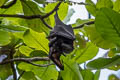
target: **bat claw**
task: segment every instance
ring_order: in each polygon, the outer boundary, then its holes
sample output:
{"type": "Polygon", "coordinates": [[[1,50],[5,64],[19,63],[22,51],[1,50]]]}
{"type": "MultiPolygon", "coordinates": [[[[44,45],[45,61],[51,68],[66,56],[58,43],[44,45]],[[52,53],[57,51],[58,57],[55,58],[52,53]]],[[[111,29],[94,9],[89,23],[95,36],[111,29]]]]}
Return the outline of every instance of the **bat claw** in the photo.
{"type": "Polygon", "coordinates": [[[62,70],[64,70],[64,67],[61,62],[59,58],[60,58],[60,56],[56,54],[51,54],[53,55],[49,55],[49,57],[58,67],[62,70]]]}

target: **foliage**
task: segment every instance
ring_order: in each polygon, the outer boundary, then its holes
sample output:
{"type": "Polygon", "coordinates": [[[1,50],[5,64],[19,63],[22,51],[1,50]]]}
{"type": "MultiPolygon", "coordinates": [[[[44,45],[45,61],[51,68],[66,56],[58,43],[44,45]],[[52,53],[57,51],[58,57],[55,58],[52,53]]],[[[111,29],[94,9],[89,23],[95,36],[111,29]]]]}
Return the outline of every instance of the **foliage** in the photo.
{"type": "MultiPolygon", "coordinates": [[[[120,0],[112,1],[114,0],[100,0],[96,3],[92,2],[92,0],[85,0],[86,4],[83,4],[88,12],[96,18],[94,19],[89,19],[85,20],[77,19],[75,23],[70,25],[74,27],[78,26],[86,22],[95,21],[95,23],[93,24],[84,25],[80,28],[74,29],[74,34],[75,32],[76,39],[74,42],[74,51],[69,54],[65,56],[61,56],[61,60],[64,65],[65,69],[63,71],[59,71],[59,69],[57,69],[55,65],[50,65],[42,67],[37,67],[43,65],[54,63],[51,61],[35,61],[31,64],[30,60],[25,62],[21,61],[16,61],[12,64],[14,65],[17,72],[20,76],[20,80],[99,80],[100,70],[106,68],[106,69],[115,70],[119,70],[120,68],[120,55],[119,57],[120,51],[120,7],[119,2],[120,4],[120,0]],[[103,49],[108,50],[107,55],[107,57],[103,57],[93,60],[94,57],[98,54],[99,48],[103,49]],[[80,67],[84,63],[85,67],[85,68],[80,67]],[[95,73],[91,70],[96,70],[96,72],[95,73]],[[22,71],[25,72],[21,75],[22,71]],[[38,66],[36,66],[35,65],[36,63],[38,66]]],[[[62,1],[60,5],[58,10],[58,14],[61,20],[66,24],[70,21],[71,17],[75,12],[73,9],[69,9],[69,5],[71,5],[68,0],[63,1],[61,0],[57,1],[53,3],[48,3],[44,0],[17,0],[17,2],[8,8],[4,8],[0,7],[0,76],[0,80],[4,80],[11,76],[13,71],[14,74],[13,67],[11,67],[12,63],[2,64],[5,60],[7,60],[19,58],[28,58],[40,57],[45,58],[43,57],[48,57],[49,51],[48,43],[49,43],[48,39],[46,38],[50,32],[50,29],[44,24],[43,20],[49,25],[53,27],[54,27],[55,23],[54,18],[55,11],[48,16],[44,18],[39,17],[35,19],[30,19],[11,17],[11,18],[4,16],[1,15],[2,14],[7,15],[5,14],[18,15],[22,15],[26,16],[39,15],[44,16],[49,13],[55,8],[58,3],[62,1]],[[1,56],[6,54],[7,58],[2,58],[1,56]]],[[[12,3],[12,1],[6,0],[0,0],[0,6],[4,6],[8,5],[12,3]]],[[[108,80],[120,80],[114,75],[110,75],[108,80]]],[[[82,4],[77,4],[80,5],[82,4]]]]}

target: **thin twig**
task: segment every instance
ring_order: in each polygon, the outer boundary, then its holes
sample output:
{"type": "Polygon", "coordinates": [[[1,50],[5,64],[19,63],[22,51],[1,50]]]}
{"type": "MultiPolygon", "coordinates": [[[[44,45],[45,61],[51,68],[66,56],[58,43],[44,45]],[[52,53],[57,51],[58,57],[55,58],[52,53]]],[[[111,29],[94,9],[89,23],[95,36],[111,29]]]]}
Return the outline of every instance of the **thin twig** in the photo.
{"type": "Polygon", "coordinates": [[[6,5],[2,5],[0,8],[2,8],[6,9],[12,6],[16,3],[17,0],[13,0],[10,4],[6,5]]]}
{"type": "Polygon", "coordinates": [[[49,16],[59,9],[58,7],[59,7],[62,2],[59,2],[52,11],[48,13],[42,17],[43,19],[49,16]]]}
{"type": "Polygon", "coordinates": [[[16,58],[8,60],[7,60],[0,62],[0,65],[6,64],[17,61],[27,62],[38,61],[47,61],[51,60],[47,57],[34,57],[32,58],[16,58]]]}
{"type": "Polygon", "coordinates": [[[94,21],[90,21],[85,23],[84,23],[76,27],[73,27],[73,29],[78,29],[84,27],[84,25],[89,25],[94,24],[94,21]]]}
{"type": "Polygon", "coordinates": [[[20,79],[23,75],[25,72],[26,71],[22,71],[22,73],[20,75],[17,80],[21,80],[20,79]]]}
{"type": "Polygon", "coordinates": [[[46,26],[50,29],[52,29],[52,27],[46,23],[44,19],[41,19],[41,20],[45,26],[46,26]]]}
{"type": "Polygon", "coordinates": [[[30,19],[38,19],[36,18],[40,19],[41,19],[41,20],[46,26],[47,27],[50,29],[52,29],[52,27],[47,24],[44,20],[45,17],[46,19],[46,17],[39,15],[33,15],[29,16],[21,15],[16,15],[4,14],[0,14],[0,17],[8,17],[17,18],[30,19]]]}
{"type": "Polygon", "coordinates": [[[82,5],[90,5],[88,3],[80,2],[68,1],[70,3],[82,5]]]}
{"type": "MultiPolygon", "coordinates": [[[[13,79],[16,80],[17,80],[17,76],[16,69],[14,63],[15,62],[10,62],[13,74],[13,79]]],[[[10,54],[10,59],[13,59],[14,49],[11,49],[10,54]]]]}
{"type": "Polygon", "coordinates": [[[0,14],[0,17],[10,17],[17,18],[30,19],[34,19],[38,18],[42,19],[42,16],[40,15],[35,15],[27,16],[18,14],[20,15],[18,15],[6,14],[0,14]]]}
{"type": "Polygon", "coordinates": [[[10,17],[17,18],[30,19],[37,19],[35,18],[41,19],[44,24],[50,29],[52,29],[52,27],[47,24],[44,20],[44,19],[48,17],[52,14],[57,10],[58,10],[59,5],[60,7],[61,2],[59,2],[52,11],[43,16],[41,15],[35,15],[27,16],[18,14],[20,15],[18,15],[4,14],[0,14],[0,17],[10,17]]]}
{"type": "Polygon", "coordinates": [[[28,63],[35,66],[42,67],[47,67],[51,65],[55,65],[53,63],[51,64],[41,64],[43,65],[33,63],[31,62],[26,62],[28,63]]]}
{"type": "MultiPolygon", "coordinates": [[[[88,3],[80,2],[68,1],[58,1],[61,2],[67,3],[70,4],[68,3],[72,4],[73,2],[73,4],[84,5],[90,5],[88,3]]],[[[49,3],[56,3],[56,1],[48,1],[44,2],[48,4],[49,3]]]]}

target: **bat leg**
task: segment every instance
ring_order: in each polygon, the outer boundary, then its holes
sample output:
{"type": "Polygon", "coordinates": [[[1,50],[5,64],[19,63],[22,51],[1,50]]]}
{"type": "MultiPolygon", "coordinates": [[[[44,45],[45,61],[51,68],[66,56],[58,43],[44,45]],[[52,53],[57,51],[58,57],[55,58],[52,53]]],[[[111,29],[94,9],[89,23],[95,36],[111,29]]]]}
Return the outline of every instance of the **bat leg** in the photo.
{"type": "Polygon", "coordinates": [[[56,54],[52,54],[52,61],[62,70],[64,70],[64,67],[61,62],[59,58],[60,58],[60,55],[58,58],[58,55],[56,54]]]}
{"type": "MultiPolygon", "coordinates": [[[[50,51],[49,56],[49,58],[62,70],[64,70],[64,67],[60,61],[60,55],[62,54],[56,53],[51,53],[50,51]]],[[[51,48],[51,51],[53,51],[53,48],[51,48]]]]}

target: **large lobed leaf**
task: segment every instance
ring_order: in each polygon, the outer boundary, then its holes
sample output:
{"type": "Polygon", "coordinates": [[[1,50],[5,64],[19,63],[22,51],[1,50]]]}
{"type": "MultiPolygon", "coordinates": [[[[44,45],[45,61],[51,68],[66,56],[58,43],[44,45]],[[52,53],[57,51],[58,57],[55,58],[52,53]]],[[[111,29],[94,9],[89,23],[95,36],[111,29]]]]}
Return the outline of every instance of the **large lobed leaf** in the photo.
{"type": "MultiPolygon", "coordinates": [[[[21,76],[20,80],[37,80],[34,73],[30,71],[26,72],[23,72],[25,73],[21,76]]],[[[21,71],[21,73],[22,73],[22,72],[21,71]]]]}
{"type": "Polygon", "coordinates": [[[117,64],[119,64],[120,60],[120,56],[118,55],[116,56],[115,56],[112,58],[99,58],[92,61],[87,64],[87,67],[91,69],[100,69],[107,68],[113,66],[117,64]]]}
{"type": "Polygon", "coordinates": [[[102,38],[100,34],[98,33],[100,32],[97,32],[94,25],[90,25],[92,26],[85,26],[84,30],[85,30],[88,36],[91,41],[92,42],[97,46],[101,48],[107,49],[112,48],[115,46],[113,43],[109,43],[111,42],[103,39],[105,38],[102,38]]]}
{"type": "MultiPolygon", "coordinates": [[[[3,14],[13,14],[22,13],[22,7],[20,1],[21,0],[17,0],[16,4],[15,4],[9,8],[7,9],[1,9],[0,7],[0,13],[3,14]]],[[[12,2],[10,1],[6,3],[9,3],[7,5],[12,2]]],[[[0,0],[0,1],[4,1],[2,0],[0,0]]]]}
{"type": "Polygon", "coordinates": [[[4,3],[8,0],[0,0],[0,6],[4,5],[4,3]]]}
{"type": "Polygon", "coordinates": [[[26,44],[30,47],[35,48],[37,50],[42,50],[46,52],[47,54],[49,49],[48,44],[48,39],[47,41],[45,33],[39,33],[32,30],[27,30],[23,36],[23,39],[25,43],[26,44]]]}
{"type": "Polygon", "coordinates": [[[68,59],[68,57],[64,59],[64,70],[60,72],[63,80],[83,80],[82,76],[79,70],[79,65],[77,63],[72,60],[68,59]]]}
{"type": "Polygon", "coordinates": [[[104,7],[108,8],[112,8],[113,6],[112,0],[98,0],[97,5],[96,3],[96,8],[99,9],[104,7]]]}
{"type": "Polygon", "coordinates": [[[96,17],[95,22],[96,29],[104,39],[110,41],[110,42],[120,46],[120,21],[119,23],[120,19],[120,14],[116,12],[111,9],[107,8],[102,8],[99,12],[96,17]]]}
{"type": "Polygon", "coordinates": [[[96,56],[96,55],[98,51],[98,47],[97,47],[92,43],[88,43],[86,47],[87,48],[82,49],[78,49],[75,53],[75,57],[72,59],[74,60],[78,63],[80,64],[86,61],[91,59],[96,56]]]}
{"type": "MultiPolygon", "coordinates": [[[[30,16],[31,15],[40,15],[38,14],[43,15],[43,14],[40,10],[38,5],[34,2],[30,1],[22,1],[21,0],[22,4],[24,15],[30,16]]],[[[40,19],[35,19],[31,20],[26,20],[28,24],[28,28],[29,27],[34,30],[38,32],[43,32],[48,33],[49,29],[46,27],[40,19]]]]}
{"type": "MultiPolygon", "coordinates": [[[[26,71],[31,71],[42,80],[57,80],[58,76],[58,73],[56,69],[55,70],[55,66],[44,67],[40,67],[34,66],[30,64],[24,63],[23,62],[18,65],[19,69],[26,71]]],[[[37,62],[37,64],[43,63],[41,62],[37,62]]]]}
{"type": "Polygon", "coordinates": [[[94,75],[92,71],[87,69],[86,70],[82,70],[81,72],[84,80],[93,80],[94,79],[94,75]]]}
{"type": "Polygon", "coordinates": [[[33,50],[27,46],[20,46],[19,51],[26,56],[30,56],[30,54],[33,50]]]}
{"type": "Polygon", "coordinates": [[[90,0],[86,0],[86,3],[90,4],[85,6],[89,13],[93,15],[94,16],[96,16],[96,13],[97,9],[95,4],[90,0]]]}
{"type": "Polygon", "coordinates": [[[10,43],[10,36],[8,32],[0,29],[0,46],[4,46],[10,43]]]}
{"type": "Polygon", "coordinates": [[[120,12],[120,7],[119,3],[120,5],[120,0],[116,0],[116,2],[114,4],[113,10],[114,10],[118,12],[120,12]]]}
{"type": "Polygon", "coordinates": [[[87,3],[89,4],[85,6],[89,13],[93,15],[94,16],[96,16],[97,13],[100,8],[104,8],[104,7],[108,8],[112,8],[113,6],[112,0],[97,0],[99,1],[95,4],[92,0],[86,0],[86,4],[87,3]]]}
{"type": "Polygon", "coordinates": [[[12,70],[10,69],[10,65],[8,64],[4,65],[0,65],[0,80],[6,80],[11,74],[12,76],[12,70]]]}

